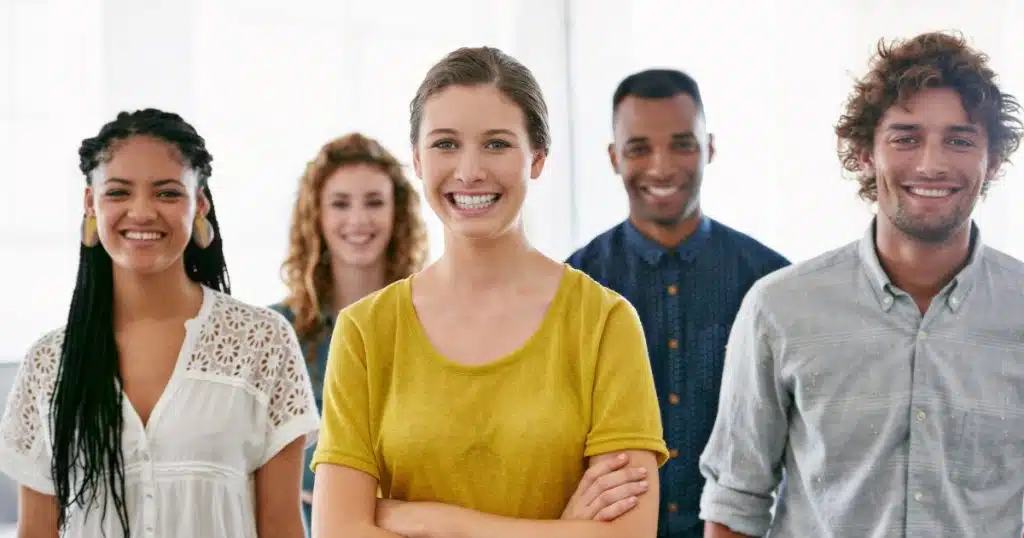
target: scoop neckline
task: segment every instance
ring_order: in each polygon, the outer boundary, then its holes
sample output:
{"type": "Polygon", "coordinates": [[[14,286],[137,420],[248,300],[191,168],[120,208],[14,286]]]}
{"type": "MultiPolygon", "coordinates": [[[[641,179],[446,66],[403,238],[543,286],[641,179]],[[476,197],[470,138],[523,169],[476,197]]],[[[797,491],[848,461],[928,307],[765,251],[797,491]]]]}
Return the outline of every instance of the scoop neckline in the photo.
{"type": "Polygon", "coordinates": [[[409,316],[414,333],[412,337],[422,342],[425,354],[434,362],[446,368],[463,373],[478,375],[494,372],[517,362],[531,351],[539,342],[543,341],[551,329],[555,317],[560,311],[569,287],[573,269],[566,264],[562,264],[562,272],[557,289],[541,320],[539,327],[517,348],[509,353],[483,364],[469,365],[452,360],[438,351],[428,336],[412,300],[412,285],[415,275],[404,280],[402,287],[402,303],[403,314],[409,316]]]}

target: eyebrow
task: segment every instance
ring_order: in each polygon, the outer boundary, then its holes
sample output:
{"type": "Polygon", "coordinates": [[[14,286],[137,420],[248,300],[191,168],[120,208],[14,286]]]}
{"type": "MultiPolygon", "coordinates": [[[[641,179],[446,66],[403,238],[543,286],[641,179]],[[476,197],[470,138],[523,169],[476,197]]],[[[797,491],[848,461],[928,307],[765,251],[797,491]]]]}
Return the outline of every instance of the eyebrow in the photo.
{"type": "MultiPolygon", "coordinates": [[[[345,192],[331,192],[331,197],[336,199],[339,198],[347,198],[353,196],[349,193],[345,192]]],[[[363,197],[383,196],[383,192],[379,190],[374,190],[363,193],[363,197]]]]}
{"type": "MultiPolygon", "coordinates": [[[[964,133],[977,134],[981,131],[975,126],[967,124],[954,124],[946,127],[946,130],[955,133],[964,133]]],[[[888,126],[887,130],[903,132],[921,130],[921,125],[917,124],[895,123],[888,126]]]]}
{"type": "MultiPolygon", "coordinates": [[[[152,183],[156,187],[161,187],[169,185],[177,185],[182,187],[186,186],[180,180],[172,179],[161,179],[152,183]]],[[[111,177],[106,180],[106,183],[116,183],[124,185],[134,185],[133,181],[127,179],[115,177],[111,177]]]]}
{"type": "MultiPolygon", "coordinates": [[[[490,129],[484,132],[484,136],[506,135],[505,136],[515,137],[516,135],[514,132],[508,129],[499,128],[497,129],[490,129]]],[[[441,134],[452,135],[457,135],[459,131],[449,128],[439,128],[433,130],[428,133],[428,136],[443,135],[441,134]]]]}
{"type": "MultiPolygon", "coordinates": [[[[693,132],[688,131],[686,132],[673,133],[670,137],[674,140],[685,140],[697,138],[693,132]]],[[[649,141],[647,136],[636,136],[628,139],[627,138],[626,145],[637,143],[645,143],[649,141]]]]}

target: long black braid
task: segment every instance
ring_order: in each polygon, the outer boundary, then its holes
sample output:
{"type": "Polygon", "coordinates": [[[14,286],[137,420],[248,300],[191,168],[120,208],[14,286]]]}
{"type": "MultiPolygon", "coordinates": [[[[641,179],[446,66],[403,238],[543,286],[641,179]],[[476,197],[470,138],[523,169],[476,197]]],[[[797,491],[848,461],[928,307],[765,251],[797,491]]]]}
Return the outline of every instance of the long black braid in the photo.
{"type": "MultiPolygon", "coordinates": [[[[71,505],[89,508],[95,507],[97,499],[101,500],[102,517],[106,517],[109,501],[113,504],[125,536],[130,536],[125,496],[124,463],[121,444],[123,424],[121,378],[113,322],[113,262],[102,246],[86,247],[80,247],[79,269],[66,325],[62,353],[58,368],[54,395],[51,403],[53,459],[51,468],[59,507],[58,526],[64,530],[71,505]]],[[[186,273],[193,282],[230,294],[230,284],[223,252],[222,235],[218,224],[208,183],[212,170],[212,157],[206,148],[204,139],[179,115],[154,109],[146,109],[130,113],[122,112],[111,122],[103,126],[97,136],[83,140],[79,151],[81,171],[91,186],[91,172],[110,158],[111,143],[137,135],[147,135],[166,141],[176,147],[188,166],[197,171],[200,185],[209,202],[207,218],[215,234],[212,244],[203,250],[190,241],[183,255],[186,273]]]]}

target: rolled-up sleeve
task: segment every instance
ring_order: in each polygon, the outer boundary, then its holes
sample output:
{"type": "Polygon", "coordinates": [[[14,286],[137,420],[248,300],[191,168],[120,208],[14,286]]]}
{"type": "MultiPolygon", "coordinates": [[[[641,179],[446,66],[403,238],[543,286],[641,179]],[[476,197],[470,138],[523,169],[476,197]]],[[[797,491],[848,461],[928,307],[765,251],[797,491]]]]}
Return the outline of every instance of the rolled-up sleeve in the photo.
{"type": "Polygon", "coordinates": [[[782,458],[789,430],[787,415],[790,399],[788,392],[780,382],[777,350],[779,333],[764,309],[764,281],[760,281],[745,296],[730,333],[725,357],[719,408],[713,431],[699,462],[699,468],[706,481],[700,504],[700,516],[702,520],[721,524],[736,532],[752,536],[762,536],[768,531],[771,521],[770,512],[774,502],[773,495],[782,478],[782,458]]]}

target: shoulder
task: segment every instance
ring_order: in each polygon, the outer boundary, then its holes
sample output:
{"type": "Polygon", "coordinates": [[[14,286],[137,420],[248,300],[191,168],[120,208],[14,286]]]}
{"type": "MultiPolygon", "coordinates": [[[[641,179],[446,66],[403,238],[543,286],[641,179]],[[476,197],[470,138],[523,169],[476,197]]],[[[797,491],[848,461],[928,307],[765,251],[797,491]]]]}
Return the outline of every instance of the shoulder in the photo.
{"type": "Polygon", "coordinates": [[[57,372],[61,359],[65,337],[65,329],[63,326],[45,333],[30,346],[19,368],[19,385],[29,385],[33,388],[39,388],[42,392],[51,393],[55,384],[57,372]]]}
{"type": "Polygon", "coordinates": [[[790,261],[780,253],[747,234],[733,228],[711,218],[712,234],[718,237],[725,247],[732,250],[755,271],[766,274],[783,267],[790,265],[790,261]]]}
{"type": "Polygon", "coordinates": [[[594,265],[604,263],[611,254],[620,250],[618,246],[622,243],[624,223],[620,223],[594,237],[586,244],[575,251],[567,258],[566,263],[580,270],[587,271],[594,265]]]}
{"type": "Polygon", "coordinates": [[[790,310],[795,301],[804,304],[808,298],[814,299],[815,308],[842,299],[836,293],[848,296],[854,288],[856,275],[861,263],[858,253],[858,243],[856,241],[811,258],[779,269],[757,280],[747,293],[743,301],[747,308],[759,314],[764,314],[773,317],[790,310]]]}
{"type": "Polygon", "coordinates": [[[289,323],[294,323],[295,319],[295,315],[293,310],[288,306],[286,302],[282,300],[282,301],[269,305],[267,308],[284,316],[289,323]]]}
{"type": "Polygon", "coordinates": [[[278,308],[261,306],[248,303],[237,298],[217,291],[209,290],[213,295],[207,325],[236,335],[260,333],[275,334],[280,337],[287,337],[295,335],[290,322],[283,311],[278,308]]]}
{"type": "Polygon", "coordinates": [[[338,313],[338,331],[348,338],[358,336],[365,340],[373,338],[373,334],[385,334],[396,331],[400,311],[411,300],[410,293],[410,276],[390,284],[383,288],[367,295],[343,309],[338,313]]]}
{"type": "Polygon", "coordinates": [[[284,370],[299,369],[305,361],[292,325],[281,313],[267,307],[250,304],[220,292],[210,290],[210,306],[203,305],[206,312],[193,322],[198,324],[193,351],[188,366],[188,371],[201,374],[208,378],[230,379],[232,383],[241,382],[261,392],[267,391],[272,379],[284,370]]]}
{"type": "Polygon", "coordinates": [[[563,291],[567,318],[577,320],[580,329],[592,331],[605,328],[610,324],[618,325],[624,321],[630,325],[635,324],[639,327],[639,317],[633,305],[619,293],[601,284],[585,272],[566,265],[567,274],[563,285],[567,288],[563,291]]]}

